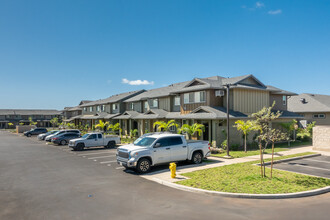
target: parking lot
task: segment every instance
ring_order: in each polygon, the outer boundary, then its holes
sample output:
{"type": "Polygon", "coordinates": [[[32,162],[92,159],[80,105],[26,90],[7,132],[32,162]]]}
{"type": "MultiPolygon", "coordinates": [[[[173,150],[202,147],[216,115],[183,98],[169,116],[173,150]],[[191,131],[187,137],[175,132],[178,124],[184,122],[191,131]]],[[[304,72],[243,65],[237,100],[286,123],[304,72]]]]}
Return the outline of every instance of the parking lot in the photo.
{"type": "Polygon", "coordinates": [[[277,169],[289,171],[304,174],[316,176],[321,177],[330,178],[330,157],[328,156],[315,156],[317,157],[313,157],[302,159],[294,160],[286,162],[279,163],[274,165],[274,168],[277,169]]]}

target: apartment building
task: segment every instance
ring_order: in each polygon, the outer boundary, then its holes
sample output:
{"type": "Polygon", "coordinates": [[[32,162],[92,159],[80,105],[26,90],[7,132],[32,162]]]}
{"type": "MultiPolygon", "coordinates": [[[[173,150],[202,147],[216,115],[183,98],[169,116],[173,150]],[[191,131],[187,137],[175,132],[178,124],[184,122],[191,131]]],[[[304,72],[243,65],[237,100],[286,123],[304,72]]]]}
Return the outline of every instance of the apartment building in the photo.
{"type": "Polygon", "coordinates": [[[312,94],[303,93],[305,94],[300,94],[297,96],[291,97],[288,101],[288,110],[296,113],[301,115],[305,118],[304,119],[300,121],[302,125],[302,126],[306,126],[307,124],[315,121],[317,126],[318,125],[330,125],[330,96],[328,95],[312,94]]]}
{"type": "MultiPolygon", "coordinates": [[[[278,122],[288,121],[301,118],[301,116],[287,110],[287,99],[297,94],[270,86],[264,84],[251,74],[238,77],[226,78],[218,76],[203,78],[195,78],[190,81],[180,83],[176,83],[165,87],[149,90],[124,101],[126,105],[126,111],[122,114],[112,118],[119,121],[123,130],[123,134],[129,134],[131,129],[138,129],[140,135],[146,132],[154,131],[153,123],[160,120],[167,121],[173,119],[177,121],[180,125],[185,124],[202,123],[205,127],[205,131],[199,139],[214,141],[220,143],[225,139],[226,123],[226,101],[227,97],[226,90],[226,85],[230,86],[229,92],[230,132],[232,143],[239,143],[241,140],[241,135],[232,126],[237,119],[248,119],[251,114],[271,105],[275,100],[274,110],[280,110],[282,115],[278,122]]],[[[172,128],[174,132],[176,128],[172,128]]]]}
{"type": "Polygon", "coordinates": [[[20,124],[27,125],[30,123],[29,118],[32,118],[33,122],[37,122],[36,126],[41,127],[51,127],[51,125],[50,120],[55,117],[59,118],[61,121],[62,113],[63,112],[56,110],[24,109],[0,109],[0,129],[3,129],[10,128],[9,123],[12,123],[13,125],[12,127],[20,124]]]}

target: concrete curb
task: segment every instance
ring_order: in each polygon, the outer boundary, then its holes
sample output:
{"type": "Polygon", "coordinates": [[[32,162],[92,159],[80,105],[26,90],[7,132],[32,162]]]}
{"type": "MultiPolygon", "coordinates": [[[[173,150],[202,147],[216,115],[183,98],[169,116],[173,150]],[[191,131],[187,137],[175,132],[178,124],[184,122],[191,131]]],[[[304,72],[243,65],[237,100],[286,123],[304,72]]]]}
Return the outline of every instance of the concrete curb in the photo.
{"type": "Polygon", "coordinates": [[[152,180],[160,184],[177,189],[185,191],[204,194],[220,196],[234,198],[258,199],[282,199],[297,198],[313,196],[322,194],[330,192],[330,186],[318,189],[307,191],[294,193],[280,194],[256,194],[234,193],[213,191],[212,191],[185,186],[154,178],[152,180]]]}
{"type": "MultiPolygon", "coordinates": [[[[278,194],[255,194],[237,193],[223,192],[206,190],[202,189],[185,186],[155,178],[151,178],[148,180],[151,180],[160,184],[177,189],[190,192],[205,194],[220,196],[234,198],[258,199],[281,199],[298,198],[305,197],[314,196],[330,192],[330,186],[313,190],[294,193],[278,194]]],[[[298,159],[311,158],[309,157],[321,156],[321,154],[311,154],[313,155],[308,155],[297,157],[280,160],[274,161],[274,163],[272,164],[290,161],[298,159]]],[[[266,165],[270,165],[272,163],[268,162],[267,161],[266,165]]],[[[255,164],[258,165],[260,164],[255,164]]]]}
{"type": "MultiPolygon", "coordinates": [[[[321,154],[317,153],[318,154],[314,154],[302,156],[290,158],[279,160],[274,161],[273,164],[277,164],[279,163],[291,161],[299,159],[303,159],[312,157],[321,156],[321,154]]],[[[265,165],[268,166],[266,165],[271,165],[271,162],[266,162],[265,165]]],[[[260,163],[256,164],[256,165],[260,166],[260,163]]]]}

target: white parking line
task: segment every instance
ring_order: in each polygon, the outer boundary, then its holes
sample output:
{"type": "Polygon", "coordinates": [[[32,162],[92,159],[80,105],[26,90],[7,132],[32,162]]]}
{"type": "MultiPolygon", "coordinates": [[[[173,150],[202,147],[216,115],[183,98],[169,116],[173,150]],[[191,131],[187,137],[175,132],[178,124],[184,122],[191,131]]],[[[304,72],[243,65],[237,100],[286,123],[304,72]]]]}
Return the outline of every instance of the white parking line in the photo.
{"type": "Polygon", "coordinates": [[[115,169],[125,169],[125,167],[118,167],[115,169]]]}
{"type": "Polygon", "coordinates": [[[292,165],[294,166],[298,166],[306,168],[318,169],[321,170],[330,171],[330,169],[321,168],[317,167],[310,166],[297,164],[292,165]]]}
{"type": "Polygon", "coordinates": [[[326,163],[330,163],[330,161],[323,161],[310,159],[304,159],[304,160],[317,162],[326,163]]]}
{"type": "Polygon", "coordinates": [[[88,158],[89,159],[95,159],[104,158],[111,157],[115,157],[115,155],[110,155],[106,156],[94,157],[88,158]]]}
{"type": "Polygon", "coordinates": [[[94,155],[98,154],[109,153],[113,151],[101,151],[103,152],[99,152],[95,153],[97,152],[91,153],[83,153],[81,154],[77,153],[77,155],[82,156],[94,155]]]}
{"type": "Polygon", "coordinates": [[[104,164],[118,162],[115,160],[113,161],[106,161],[100,162],[100,164],[104,164]]]}

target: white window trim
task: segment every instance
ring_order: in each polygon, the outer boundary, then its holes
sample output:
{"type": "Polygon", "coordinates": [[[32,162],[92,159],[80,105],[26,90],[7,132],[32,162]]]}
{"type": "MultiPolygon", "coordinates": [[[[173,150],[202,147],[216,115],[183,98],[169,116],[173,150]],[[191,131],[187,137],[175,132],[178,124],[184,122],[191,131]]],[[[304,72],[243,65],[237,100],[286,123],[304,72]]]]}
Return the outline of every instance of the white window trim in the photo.
{"type": "Polygon", "coordinates": [[[184,93],[184,104],[190,104],[201,103],[205,103],[206,101],[206,92],[204,91],[198,91],[196,92],[184,93]],[[191,93],[193,93],[194,101],[192,102],[189,101],[189,98],[191,93]],[[196,97],[196,93],[199,93],[199,98],[200,100],[197,102],[195,101],[196,97]],[[201,100],[201,96],[202,98],[201,93],[204,93],[204,96],[205,100],[201,100]]]}

